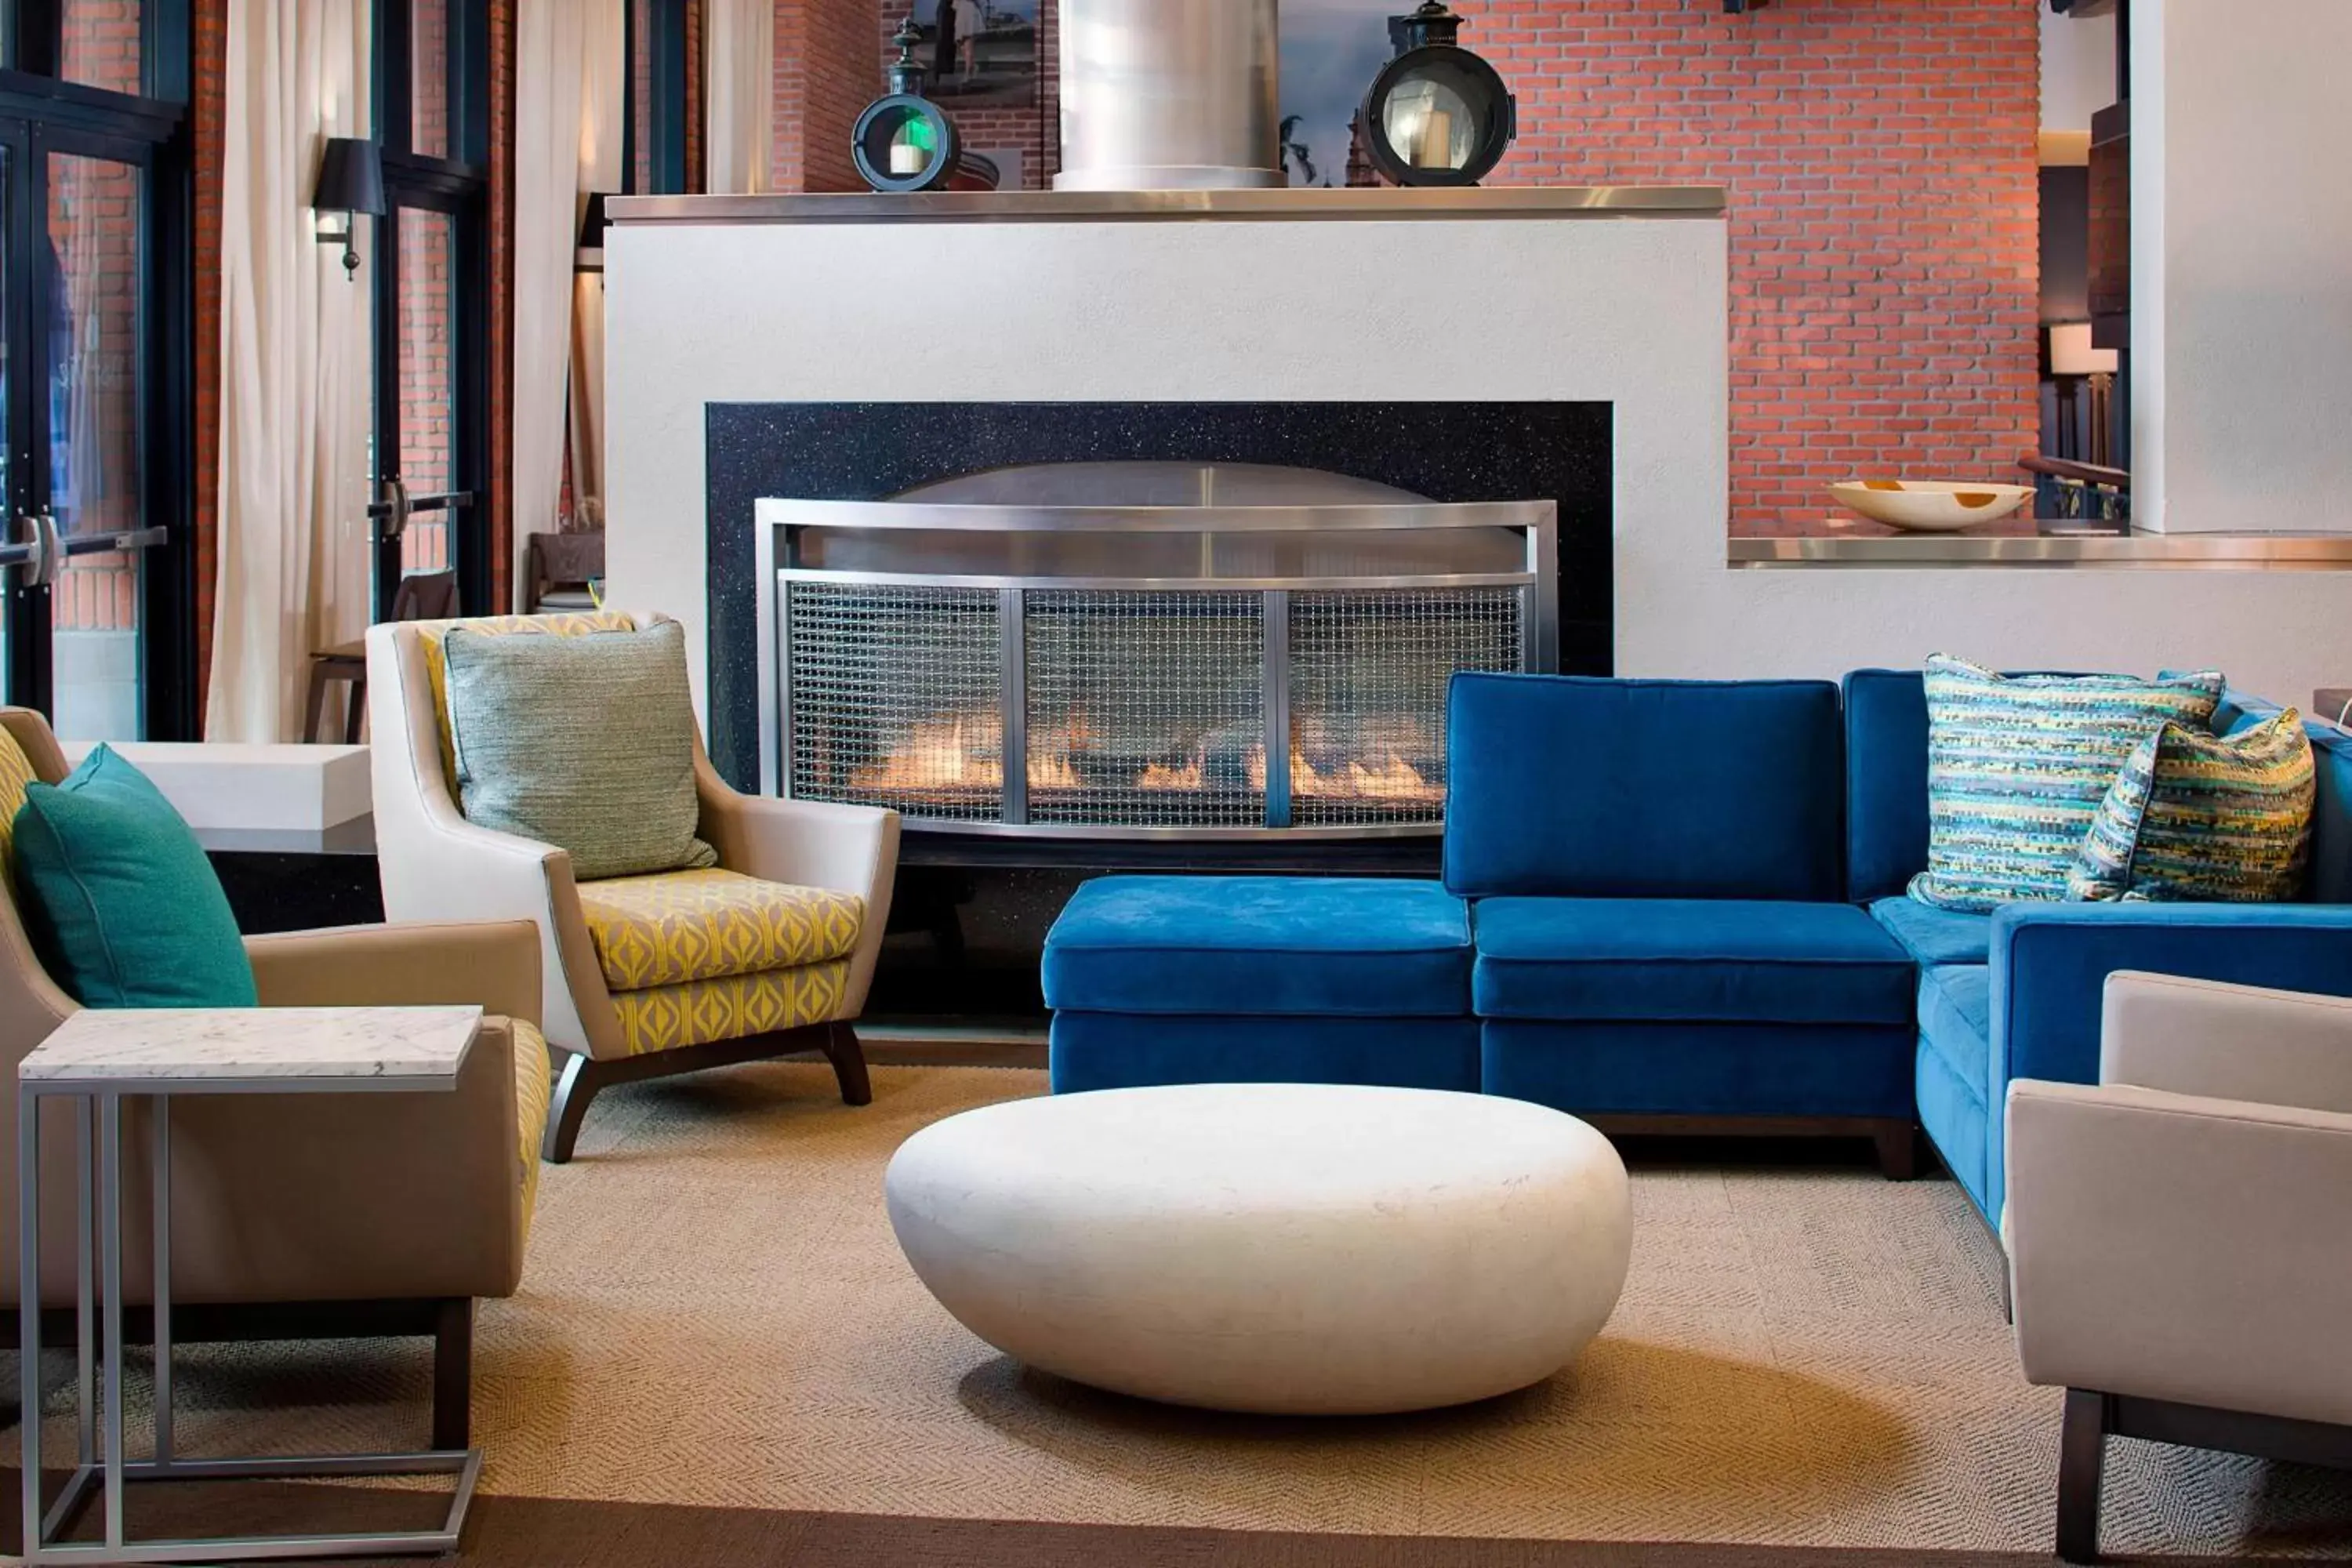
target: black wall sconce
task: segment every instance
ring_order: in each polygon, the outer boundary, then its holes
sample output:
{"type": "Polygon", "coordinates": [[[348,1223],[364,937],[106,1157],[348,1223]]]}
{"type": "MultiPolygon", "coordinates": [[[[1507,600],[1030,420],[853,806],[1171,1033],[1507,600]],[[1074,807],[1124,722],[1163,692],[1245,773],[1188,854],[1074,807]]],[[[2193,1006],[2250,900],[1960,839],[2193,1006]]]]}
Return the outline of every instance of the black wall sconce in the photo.
{"type": "Polygon", "coordinates": [[[1462,22],[1441,0],[1426,0],[1414,13],[1389,18],[1394,58],[1374,79],[1361,108],[1370,161],[1384,177],[1399,185],[1473,186],[1492,171],[1517,135],[1516,100],[1494,66],[1457,43],[1462,22]]]}
{"type": "Polygon", "coordinates": [[[888,90],[863,112],[853,129],[852,159],[861,177],[877,192],[895,194],[942,190],[994,190],[1002,176],[993,161],[963,152],[958,130],[944,110],[923,95],[927,74],[915,57],[923,37],[911,12],[893,38],[901,52],[887,72],[888,90]]]}
{"type": "Polygon", "coordinates": [[[1723,8],[1726,14],[1736,15],[1744,14],[1763,8],[1769,4],[1769,0],[1723,0],[1723,8]]]}
{"type": "Polygon", "coordinates": [[[354,277],[361,263],[354,244],[356,216],[383,216],[386,209],[380,148],[372,139],[332,137],[327,141],[310,205],[319,216],[316,238],[322,244],[341,244],[344,249],[342,263],[348,279],[354,277]],[[341,215],[341,229],[332,227],[334,215],[341,215]]]}

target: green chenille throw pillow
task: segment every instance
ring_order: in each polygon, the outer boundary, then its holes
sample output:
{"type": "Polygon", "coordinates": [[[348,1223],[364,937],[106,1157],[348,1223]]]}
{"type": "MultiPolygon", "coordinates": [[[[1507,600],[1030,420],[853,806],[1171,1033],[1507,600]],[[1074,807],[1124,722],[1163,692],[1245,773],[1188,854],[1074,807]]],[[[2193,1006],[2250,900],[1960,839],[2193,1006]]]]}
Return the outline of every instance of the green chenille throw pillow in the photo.
{"type": "Polygon", "coordinates": [[[95,1008],[249,1007],[257,1005],[253,974],[230,906],[207,857],[185,822],[145,775],[102,744],[59,784],[28,784],[12,831],[18,900],[37,954],[58,984],[83,1005],[95,1008]]]}
{"type": "Polygon", "coordinates": [[[2209,731],[2225,683],[2220,673],[2166,674],[2152,681],[2122,676],[2005,676],[1963,660],[1937,655],[1925,668],[1929,720],[1929,867],[1909,887],[1914,899],[1947,910],[1984,913],[2011,901],[2066,900],[2077,853],[2126,763],[2144,742],[2168,722],[2209,731]]]}
{"type": "Polygon", "coordinates": [[[446,689],[461,810],[474,823],[564,848],[580,880],[709,867],[717,855],[696,836],[699,812],[694,769],[695,728],[681,627],[672,621],[640,631],[598,631],[576,637],[499,637],[453,627],[446,638],[446,689]]]}
{"type": "Polygon", "coordinates": [[[2316,775],[2313,750],[2298,712],[2290,708],[2266,721],[2228,737],[2169,721],[2137,746],[2105,797],[2078,852],[2069,889],[2075,899],[2283,902],[2300,897],[2309,859],[2316,775]]]}

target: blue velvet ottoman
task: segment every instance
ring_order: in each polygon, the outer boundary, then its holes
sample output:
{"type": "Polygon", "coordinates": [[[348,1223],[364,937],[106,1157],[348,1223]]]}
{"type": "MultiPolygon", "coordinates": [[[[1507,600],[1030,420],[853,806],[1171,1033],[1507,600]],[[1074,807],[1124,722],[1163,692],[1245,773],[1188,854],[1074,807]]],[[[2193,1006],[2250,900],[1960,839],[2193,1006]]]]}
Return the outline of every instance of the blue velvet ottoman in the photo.
{"type": "Polygon", "coordinates": [[[1433,882],[1349,879],[1127,876],[1101,879],[1083,885],[1054,925],[1045,943],[1043,974],[1045,1001],[1052,1009],[1051,1076],[1055,1092],[1195,1082],[1303,1082],[1478,1090],[1481,1036],[1469,1009],[1474,950],[1465,905],[1433,882]]]}

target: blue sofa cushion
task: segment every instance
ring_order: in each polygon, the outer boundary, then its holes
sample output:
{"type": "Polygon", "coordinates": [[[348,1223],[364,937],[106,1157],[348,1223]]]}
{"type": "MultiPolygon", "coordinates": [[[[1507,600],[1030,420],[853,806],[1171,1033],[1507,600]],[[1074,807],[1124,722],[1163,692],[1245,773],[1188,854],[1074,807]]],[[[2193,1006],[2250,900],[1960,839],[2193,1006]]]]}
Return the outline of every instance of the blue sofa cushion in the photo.
{"type": "Polygon", "coordinates": [[[1843,746],[1837,688],[1821,681],[1700,682],[1461,674],[1451,688],[1444,878],[1448,889],[1468,897],[1696,898],[1825,900],[1842,898],[1843,746]]]}
{"type": "Polygon", "coordinates": [[[1462,903],[1431,882],[1352,879],[1136,876],[1099,879],[1080,888],[1048,933],[1042,968],[1045,1001],[1055,1010],[1180,1015],[1463,1016],[1467,1015],[1471,951],[1467,912],[1462,903]]]}
{"type": "Polygon", "coordinates": [[[1100,1014],[1063,1010],[1053,1017],[1049,1057],[1051,1088],[1056,1093],[1182,1083],[1299,1082],[1431,1089],[1475,1093],[1480,1089],[1480,1025],[1469,1017],[1286,1017],[1100,1014]]]}
{"type": "Polygon", "coordinates": [[[1848,897],[1860,903],[1904,893],[1911,879],[1927,865],[1929,826],[1927,784],[1929,721],[1923,671],[1862,668],[1848,675],[1843,684],[1847,821],[1848,897]]]}
{"type": "Polygon", "coordinates": [[[1989,915],[1941,910],[1904,896],[1883,898],[1870,905],[1870,913],[1924,967],[1949,964],[1984,964],[1989,963],[1992,918],[1989,915]]]}
{"type": "Polygon", "coordinates": [[[1955,964],[1922,971],[1917,995],[1920,1037],[1955,1078],[1974,1094],[1979,1106],[1990,1105],[1990,968],[1973,964],[1955,964]]]}
{"type": "Polygon", "coordinates": [[[1474,1008],[1481,1017],[1572,1021],[1611,1020],[1909,1025],[1913,1017],[1915,965],[1900,946],[1863,911],[1850,905],[1729,900],[1523,899],[1483,900],[1474,910],[1478,954],[1472,986],[1474,1008]]]}
{"type": "Polygon", "coordinates": [[[1911,1027],[1883,1025],[1845,1026],[1694,1022],[1489,1020],[1484,1023],[1482,1073],[1485,1092],[1546,1104],[1572,1113],[1691,1117],[1910,1117],[1914,1102],[1916,1035],[1911,1027]]]}

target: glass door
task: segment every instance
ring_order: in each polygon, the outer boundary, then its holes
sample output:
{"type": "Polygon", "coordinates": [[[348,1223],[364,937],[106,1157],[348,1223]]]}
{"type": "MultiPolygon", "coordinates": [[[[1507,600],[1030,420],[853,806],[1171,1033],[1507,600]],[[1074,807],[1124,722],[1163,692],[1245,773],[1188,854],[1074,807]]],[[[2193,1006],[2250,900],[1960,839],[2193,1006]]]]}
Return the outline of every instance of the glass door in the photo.
{"type": "Polygon", "coordinates": [[[9,527],[4,572],[7,700],[45,710],[60,736],[70,739],[136,739],[144,732],[143,575],[149,552],[165,540],[165,530],[149,525],[144,413],[148,389],[149,149],[68,128],[0,120],[0,281],[5,281],[5,401],[9,527]]]}

